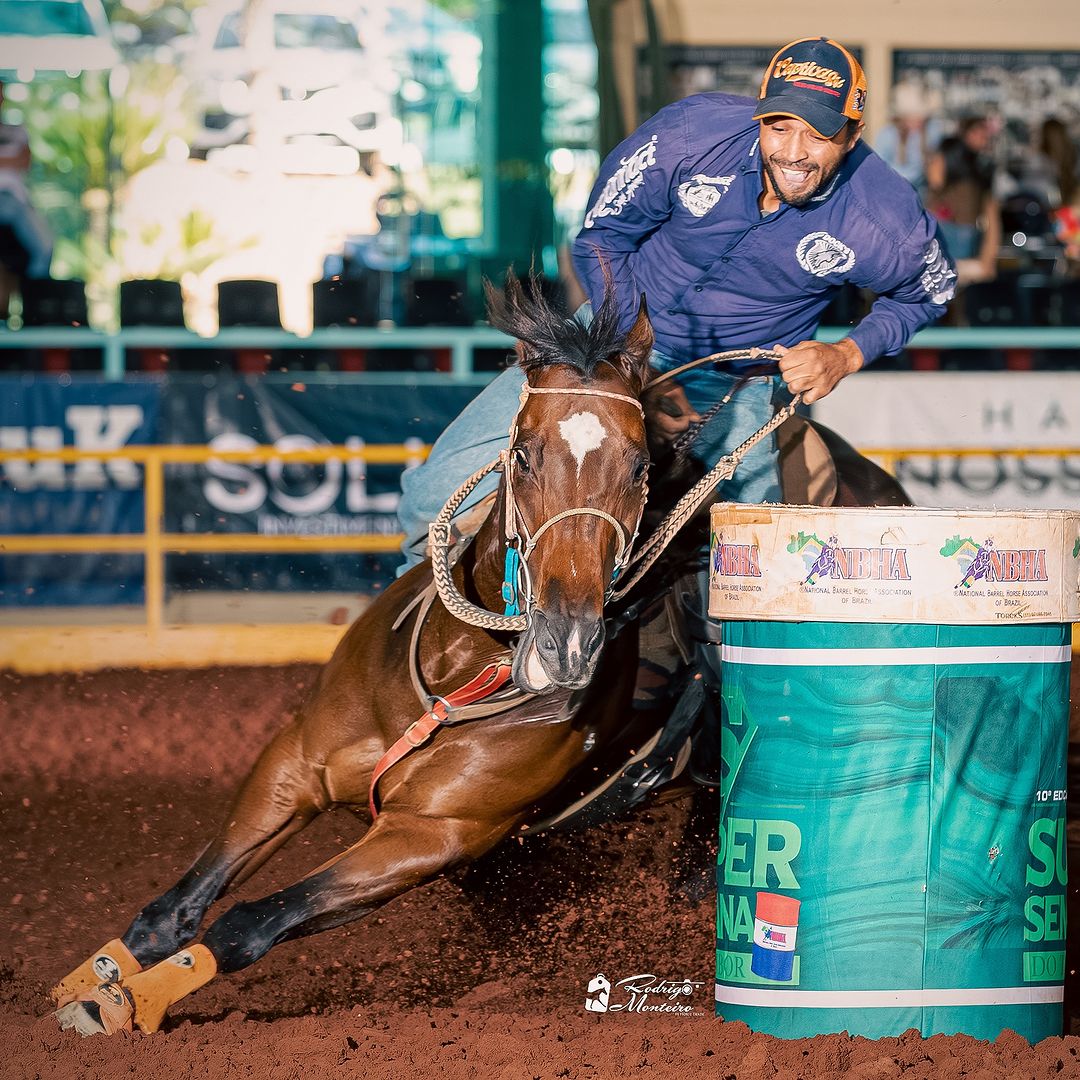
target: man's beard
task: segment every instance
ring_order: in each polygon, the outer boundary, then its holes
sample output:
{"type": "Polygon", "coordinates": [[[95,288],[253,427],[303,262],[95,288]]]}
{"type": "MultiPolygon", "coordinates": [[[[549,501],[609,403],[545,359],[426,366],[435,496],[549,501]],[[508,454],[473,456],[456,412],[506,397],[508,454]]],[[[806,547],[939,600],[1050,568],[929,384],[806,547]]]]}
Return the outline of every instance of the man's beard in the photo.
{"type": "Polygon", "coordinates": [[[784,194],[777,172],[774,168],[771,160],[763,157],[762,164],[777,198],[783,203],[799,208],[804,207],[831,184],[843,162],[843,157],[825,169],[815,164],[809,167],[810,171],[819,173],[817,183],[802,194],[789,197],[784,194]]]}

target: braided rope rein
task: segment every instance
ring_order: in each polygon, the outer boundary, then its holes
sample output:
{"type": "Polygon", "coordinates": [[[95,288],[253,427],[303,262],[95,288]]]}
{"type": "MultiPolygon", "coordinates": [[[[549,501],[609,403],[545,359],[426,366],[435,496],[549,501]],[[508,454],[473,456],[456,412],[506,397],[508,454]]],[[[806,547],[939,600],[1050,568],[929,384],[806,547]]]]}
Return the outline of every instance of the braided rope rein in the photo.
{"type": "Polygon", "coordinates": [[[748,438],[730,454],[725,456],[682,497],[645,544],[635,554],[631,561],[633,571],[627,581],[610,596],[613,601],[621,601],[655,563],[674,537],[696,513],[713,492],[717,484],[733,477],[738,466],[749,451],[759,442],[770,435],[794,414],[802,396],[797,393],[790,403],[776,412],[770,420],[748,438]]]}
{"type": "Polygon", "coordinates": [[[429,540],[433,578],[441,600],[448,611],[462,622],[490,630],[505,631],[523,631],[528,625],[528,614],[508,616],[488,611],[467,600],[453,582],[449,556],[452,529],[451,520],[458,507],[483,478],[499,467],[504,467],[509,454],[503,450],[497,458],[472,474],[451,496],[429,527],[429,540]]]}

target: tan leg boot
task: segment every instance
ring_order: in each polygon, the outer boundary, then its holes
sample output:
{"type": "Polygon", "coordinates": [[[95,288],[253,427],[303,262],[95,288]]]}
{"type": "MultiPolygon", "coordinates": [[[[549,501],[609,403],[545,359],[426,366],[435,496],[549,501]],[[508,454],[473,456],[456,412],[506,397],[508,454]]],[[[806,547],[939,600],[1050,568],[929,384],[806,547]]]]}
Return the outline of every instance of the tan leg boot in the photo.
{"type": "Polygon", "coordinates": [[[159,1029],[168,1008],[210,981],[217,974],[217,963],[212,953],[204,945],[196,944],[125,980],[124,987],[131,995],[134,1005],[134,1022],[143,1033],[152,1033],[159,1029]]]}
{"type": "Polygon", "coordinates": [[[133,998],[121,983],[108,982],[85,991],[76,999],[58,1009],[53,1015],[62,1029],[74,1028],[83,1037],[99,1034],[112,1035],[120,1031],[131,1032],[134,1012],[133,998]]]}
{"type": "Polygon", "coordinates": [[[106,944],[49,991],[56,1006],[61,1007],[75,999],[85,992],[103,983],[120,982],[125,978],[142,970],[141,965],[119,938],[106,944]]]}

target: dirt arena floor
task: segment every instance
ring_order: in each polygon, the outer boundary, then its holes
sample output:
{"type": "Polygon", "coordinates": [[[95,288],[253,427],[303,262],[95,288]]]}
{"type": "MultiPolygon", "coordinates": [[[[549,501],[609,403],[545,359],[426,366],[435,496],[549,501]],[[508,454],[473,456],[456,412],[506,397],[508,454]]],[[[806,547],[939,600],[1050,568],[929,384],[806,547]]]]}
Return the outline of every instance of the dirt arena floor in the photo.
{"type": "MultiPolygon", "coordinates": [[[[785,1042],[712,1018],[713,900],[698,868],[710,858],[706,841],[686,839],[692,816],[716,811],[688,800],[656,807],[584,834],[512,844],[481,865],[401,897],[364,922],[278,947],[252,968],[215,981],[174,1009],[161,1033],[88,1039],[58,1028],[48,1014],[46,989],[105,941],[120,934],[140,907],[173,883],[201,848],[263,741],[298,706],[316,673],[312,666],[33,678],[0,675],[0,1077],[78,1079],[122,1077],[286,1080],[313,1077],[615,1080],[628,1077],[702,1077],[732,1080],[827,1078],[1080,1077],[1080,1038],[1068,1035],[1031,1046],[1013,1033],[987,1044],[964,1036],[870,1040],[837,1035],[785,1042]],[[588,1015],[582,1007],[588,982],[600,970],[613,980],[642,971],[704,983],[693,993],[694,1016],[588,1015]]],[[[316,822],[239,891],[240,899],[260,896],[299,877],[360,834],[359,822],[338,811],[316,822]]],[[[1079,1030],[1075,974],[1067,985],[1066,1031],[1079,1030]]]]}

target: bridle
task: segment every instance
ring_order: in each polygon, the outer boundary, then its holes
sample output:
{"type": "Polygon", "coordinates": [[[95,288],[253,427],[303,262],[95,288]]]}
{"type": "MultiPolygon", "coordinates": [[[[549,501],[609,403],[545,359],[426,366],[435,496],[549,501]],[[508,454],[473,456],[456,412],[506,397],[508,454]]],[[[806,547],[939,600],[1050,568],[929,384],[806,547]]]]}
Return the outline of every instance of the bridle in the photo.
{"type": "Polygon", "coordinates": [[[563,510],[549,517],[533,530],[527,521],[515,495],[515,453],[519,418],[531,395],[589,396],[617,400],[633,406],[644,420],[644,410],[639,398],[610,391],[581,387],[534,387],[526,380],[522,387],[519,404],[510,427],[508,445],[496,459],[472,475],[454,494],[429,528],[434,576],[440,597],[449,611],[462,620],[488,629],[521,631],[528,627],[535,601],[528,562],[541,536],[558,523],[574,517],[591,516],[607,522],[614,528],[617,544],[612,578],[605,595],[605,602],[631,558],[648,496],[648,484],[642,480],[640,501],[633,529],[629,529],[614,516],[599,508],[580,506],[563,510]],[[504,537],[506,548],[502,594],[505,610],[502,616],[478,607],[463,597],[452,581],[448,553],[452,517],[467,496],[488,473],[498,469],[503,472],[504,496],[504,537]]]}
{"type": "Polygon", "coordinates": [[[550,516],[534,530],[530,528],[516,498],[514,475],[518,420],[531,395],[587,396],[600,397],[624,402],[636,407],[644,422],[644,408],[637,398],[609,391],[585,388],[534,387],[526,380],[521,391],[519,406],[510,427],[508,447],[500,453],[504,479],[504,536],[507,552],[504,570],[503,599],[506,605],[505,616],[531,613],[535,603],[528,561],[542,535],[555,524],[574,517],[593,516],[609,523],[615,531],[617,546],[612,578],[605,596],[605,601],[629,560],[636,541],[648,494],[647,482],[642,481],[641,498],[633,529],[629,530],[614,516],[598,508],[582,506],[567,509],[550,516]]]}

